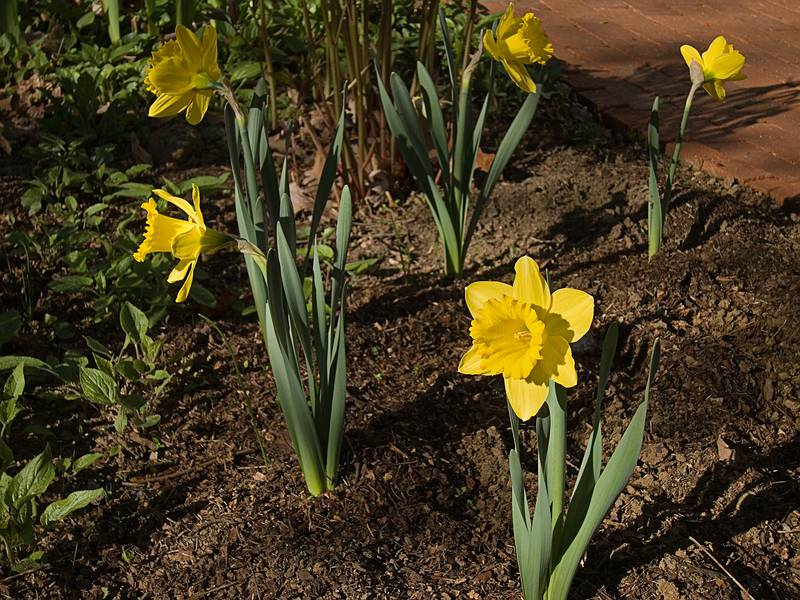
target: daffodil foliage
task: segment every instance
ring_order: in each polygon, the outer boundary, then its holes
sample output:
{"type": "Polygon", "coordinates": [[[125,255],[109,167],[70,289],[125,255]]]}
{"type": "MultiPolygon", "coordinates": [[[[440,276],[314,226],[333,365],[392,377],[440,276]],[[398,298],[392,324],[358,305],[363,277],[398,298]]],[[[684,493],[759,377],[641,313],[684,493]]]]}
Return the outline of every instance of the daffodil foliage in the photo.
{"type": "Polygon", "coordinates": [[[662,193],[659,186],[659,170],[661,155],[659,126],[660,114],[660,98],[656,97],[653,102],[648,130],[649,173],[648,188],[649,195],[648,210],[648,253],[651,258],[657,253],[663,243],[663,231],[672,194],[674,179],[680,155],[684,135],[694,97],[700,86],[712,97],[721,102],[726,98],[725,82],[747,79],[742,72],[745,64],[745,57],[728,42],[722,35],[716,37],[702,54],[691,45],[684,45],[680,47],[681,54],[689,68],[691,87],[687,96],[664,188],[662,193]]]}
{"type": "MultiPolygon", "coordinates": [[[[483,210],[499,178],[534,117],[541,93],[528,74],[525,80],[521,72],[525,70],[520,48],[530,42],[531,28],[537,25],[529,19],[524,24],[504,22],[498,29],[509,35],[492,42],[491,55],[498,57],[521,88],[530,92],[502,139],[476,198],[472,198],[473,175],[491,95],[491,90],[486,96],[476,120],[473,116],[471,102],[471,81],[480,58],[480,52],[475,54],[458,82],[456,75],[458,71],[444,15],[440,12],[440,25],[443,35],[449,78],[451,108],[448,126],[436,86],[430,74],[422,63],[417,63],[417,76],[421,89],[423,110],[418,112],[406,86],[398,74],[392,73],[390,80],[391,95],[383,84],[381,76],[377,77],[382,105],[391,132],[416,185],[429,205],[444,250],[444,270],[447,275],[458,275],[462,273],[468,248],[483,210]],[[435,171],[426,140],[426,130],[430,132],[439,173],[435,171]]],[[[543,37],[540,41],[552,55],[552,47],[543,37]]]]}

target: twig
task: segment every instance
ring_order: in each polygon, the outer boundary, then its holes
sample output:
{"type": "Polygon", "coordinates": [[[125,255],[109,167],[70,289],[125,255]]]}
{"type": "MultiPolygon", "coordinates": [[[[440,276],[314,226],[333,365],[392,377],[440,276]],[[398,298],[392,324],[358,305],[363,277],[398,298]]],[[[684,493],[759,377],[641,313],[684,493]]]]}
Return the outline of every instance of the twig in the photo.
{"type": "Polygon", "coordinates": [[[49,567],[49,564],[42,564],[33,568],[7,577],[0,580],[0,583],[4,584],[11,581],[24,576],[44,569],[49,567]]]}
{"type": "MultiPolygon", "coordinates": [[[[149,484],[163,481],[182,476],[210,465],[227,459],[227,457],[222,458],[212,458],[183,469],[176,470],[169,473],[151,477],[136,478],[129,481],[122,482],[122,485],[128,487],[138,487],[145,486],[149,484]]],[[[232,454],[231,458],[254,453],[258,450],[252,447],[248,449],[240,450],[232,454]]]]}
{"type": "Polygon", "coordinates": [[[699,543],[696,539],[691,536],[689,536],[690,541],[696,546],[719,568],[728,576],[731,580],[745,595],[748,600],[756,600],[743,585],[719,562],[703,544],[699,543]]]}

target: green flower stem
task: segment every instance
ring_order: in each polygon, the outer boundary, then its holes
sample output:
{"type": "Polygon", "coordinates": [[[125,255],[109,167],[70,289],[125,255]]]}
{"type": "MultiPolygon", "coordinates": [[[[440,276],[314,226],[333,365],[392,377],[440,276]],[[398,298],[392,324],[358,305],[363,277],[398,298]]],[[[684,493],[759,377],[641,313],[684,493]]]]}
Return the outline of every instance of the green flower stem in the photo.
{"type": "Polygon", "coordinates": [[[671,200],[673,181],[679,160],[684,134],[694,97],[701,84],[697,82],[694,82],[686,99],[683,113],[668,173],[667,180],[661,204],[662,221],[665,217],[671,200]]]}
{"type": "Polygon", "coordinates": [[[550,428],[545,469],[548,492],[552,503],[553,548],[558,548],[560,533],[563,526],[563,503],[565,483],[566,443],[566,396],[564,388],[551,381],[547,402],[550,415],[550,428]]]}
{"type": "Polygon", "coordinates": [[[5,33],[9,34],[15,41],[19,42],[20,38],[20,21],[18,13],[18,4],[17,0],[3,0],[0,10],[0,34],[5,33]]]}

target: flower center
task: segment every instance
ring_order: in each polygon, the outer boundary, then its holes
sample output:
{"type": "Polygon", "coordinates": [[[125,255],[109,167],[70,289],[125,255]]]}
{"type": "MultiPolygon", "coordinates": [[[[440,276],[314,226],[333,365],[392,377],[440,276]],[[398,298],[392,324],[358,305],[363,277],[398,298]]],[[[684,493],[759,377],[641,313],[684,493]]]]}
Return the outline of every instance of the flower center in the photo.
{"type": "Polygon", "coordinates": [[[544,339],[545,325],[539,318],[533,306],[519,301],[510,296],[488,300],[472,323],[470,332],[482,362],[482,367],[494,374],[502,373],[505,377],[516,378],[526,378],[541,357],[541,351],[544,339]]]}

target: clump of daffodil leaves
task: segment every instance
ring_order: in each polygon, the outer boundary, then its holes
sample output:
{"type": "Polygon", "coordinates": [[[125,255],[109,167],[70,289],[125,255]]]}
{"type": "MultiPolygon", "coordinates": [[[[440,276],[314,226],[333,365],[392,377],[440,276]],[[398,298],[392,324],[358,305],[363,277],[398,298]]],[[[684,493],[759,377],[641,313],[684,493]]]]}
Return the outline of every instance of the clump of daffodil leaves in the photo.
{"type": "Polygon", "coordinates": [[[217,33],[211,25],[203,28],[202,37],[178,24],[175,38],[153,52],[144,81],[146,88],[157,96],[149,110],[150,117],[169,118],[182,113],[192,126],[203,120],[215,91],[226,100],[225,129],[235,188],[234,201],[240,237],[207,228],[200,206],[200,190],[193,185],[192,203],[157,189],[152,193],[185,213],[185,221],[161,214],[153,197],[142,204],[148,216],[144,239],[133,257],[142,262],[149,253],[170,252],[178,262],[168,277],[169,283],[184,281],[175,300],[183,303],[189,295],[200,256],[231,248],[244,255],[256,310],[275,379],[278,403],[282,409],[309,492],[315,497],[333,488],[336,483],[345,413],[346,362],[344,322],[346,285],[346,260],[352,222],[352,207],[348,186],[342,188],[338,210],[335,251],[328,277],[324,277],[315,235],[336,179],[344,136],[344,117],[340,117],[336,134],[324,164],[313,209],[306,250],[299,250],[286,159],[278,177],[268,141],[265,118],[266,88],[264,80],[258,82],[247,114],[242,111],[217,62],[217,33]],[[325,281],[329,281],[330,293],[326,298],[325,281]]]}
{"type": "Polygon", "coordinates": [[[424,64],[417,62],[417,77],[421,91],[422,109],[418,111],[406,85],[397,73],[392,73],[390,79],[391,96],[384,85],[382,76],[377,77],[382,106],[391,132],[416,185],[428,203],[443,248],[445,276],[458,276],[462,274],[471,240],[481,215],[497,182],[533,119],[541,96],[541,89],[527,69],[529,65],[544,65],[553,56],[553,47],[538,19],[530,12],[519,18],[514,16],[513,5],[500,18],[495,32],[487,31],[482,35],[482,42],[457,81],[460,65],[456,64],[446,20],[441,10],[439,18],[449,76],[446,81],[449,91],[449,124],[445,117],[436,84],[424,64]],[[483,183],[478,186],[473,177],[485,121],[493,94],[491,86],[476,120],[472,113],[471,83],[483,53],[483,46],[493,60],[489,79],[493,79],[495,61],[500,62],[511,80],[528,95],[500,142],[483,183]],[[477,188],[477,197],[473,198],[473,188],[477,188]]]}
{"type": "Polygon", "coordinates": [[[629,480],[638,460],[643,438],[651,384],[657,368],[660,351],[658,339],[654,344],[644,397],[604,470],[602,464],[601,405],[617,343],[618,331],[616,323],[609,327],[603,345],[593,427],[570,501],[564,505],[566,450],[566,388],[575,387],[578,378],[571,346],[589,333],[594,313],[594,299],[587,293],[571,287],[552,291],[533,258],[523,257],[516,262],[513,284],[494,281],[481,281],[468,285],[465,292],[467,306],[473,318],[470,329],[472,345],[462,358],[458,368],[463,374],[503,376],[514,447],[509,453],[512,488],[512,514],[518,563],[525,600],[566,600],[574,575],[592,536],[629,480]],[[538,464],[538,488],[534,514],[530,514],[520,459],[520,422],[534,417],[536,421],[538,464]]]}
{"type": "Polygon", "coordinates": [[[681,46],[680,51],[689,69],[691,87],[686,99],[681,121],[663,192],[659,192],[658,171],[660,156],[659,119],[660,103],[659,96],[654,99],[648,131],[649,165],[648,240],[648,256],[653,257],[662,246],[664,225],[671,198],[675,174],[680,155],[683,138],[690,110],[697,90],[701,87],[714,99],[722,103],[726,97],[725,83],[743,80],[747,77],[742,73],[746,60],[743,54],[733,48],[723,35],[716,37],[702,54],[690,44],[681,46]]]}

